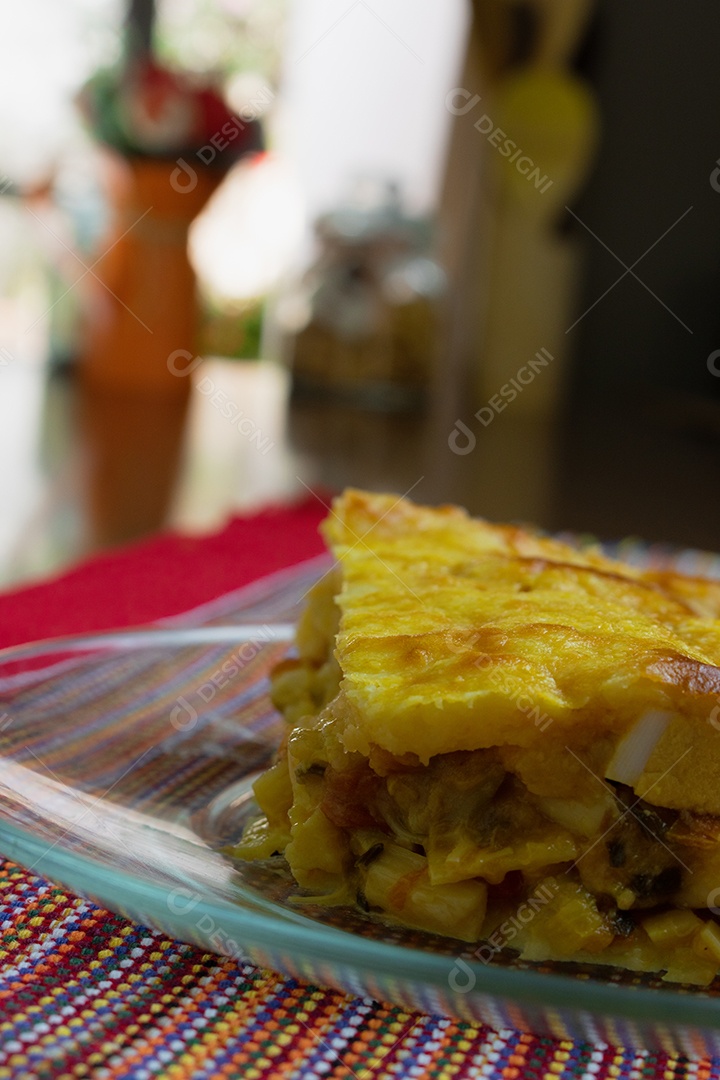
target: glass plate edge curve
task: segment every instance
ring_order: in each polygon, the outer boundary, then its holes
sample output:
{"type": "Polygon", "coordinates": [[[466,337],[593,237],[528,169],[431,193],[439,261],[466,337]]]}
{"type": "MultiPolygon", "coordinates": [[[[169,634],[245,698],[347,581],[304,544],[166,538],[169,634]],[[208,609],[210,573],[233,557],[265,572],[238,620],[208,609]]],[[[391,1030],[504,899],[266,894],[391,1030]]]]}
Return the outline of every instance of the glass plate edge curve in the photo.
{"type": "MultiPolygon", "coordinates": [[[[455,969],[456,960],[361,937],[329,927],[300,925],[277,914],[269,915],[207,896],[197,897],[185,912],[173,912],[167,905],[167,889],[125,871],[117,874],[70,849],[51,848],[23,827],[0,819],[0,853],[123,916],[212,951],[273,968],[291,976],[331,985],[339,990],[395,1000],[411,1008],[450,1013],[466,1020],[479,1020],[494,1027],[513,1026],[542,1031],[556,1037],[594,1039],[693,1054],[720,1054],[720,1002],[695,992],[625,987],[593,980],[581,981],[558,974],[472,963],[455,969]]],[[[177,645],[242,641],[258,632],[255,625],[112,632],[47,640],[0,651],[0,663],[97,648],[120,649],[150,644],[177,645]]],[[[278,623],[276,641],[291,641],[292,626],[278,623]]]]}

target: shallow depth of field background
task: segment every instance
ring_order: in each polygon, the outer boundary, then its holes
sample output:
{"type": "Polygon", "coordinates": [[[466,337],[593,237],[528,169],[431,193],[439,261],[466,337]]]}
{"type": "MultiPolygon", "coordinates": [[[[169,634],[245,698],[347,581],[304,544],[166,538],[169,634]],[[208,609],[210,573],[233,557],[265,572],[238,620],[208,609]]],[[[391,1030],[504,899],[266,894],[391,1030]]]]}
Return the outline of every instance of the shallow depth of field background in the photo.
{"type": "MultiPolygon", "coordinates": [[[[715,54],[720,12],[701,1],[581,0],[386,0],[158,0],[155,17],[154,63],[221,89],[230,108],[263,126],[264,151],[246,154],[212,180],[213,193],[191,223],[181,221],[170,190],[134,195],[132,220],[123,196],[133,164],[103,144],[80,104],[82,87],[99,71],[126,64],[128,4],[120,0],[28,0],[0,11],[4,57],[0,79],[0,585],[53,573],[93,551],[170,527],[200,533],[267,502],[326,495],[347,484],[390,490],[429,502],[460,502],[483,516],[614,538],[627,535],[710,549],[720,548],[720,507],[715,497],[720,453],[720,76],[715,54]],[[194,279],[193,312],[194,340],[173,332],[164,305],[187,250],[194,279]],[[148,337],[104,367],[120,308],[137,323],[136,282],[148,337]],[[141,362],[157,370],[158,378],[126,377],[141,362]],[[187,354],[188,373],[172,372],[174,354],[187,354]]],[[[148,135],[151,160],[164,139],[162,124],[148,135]]]]}

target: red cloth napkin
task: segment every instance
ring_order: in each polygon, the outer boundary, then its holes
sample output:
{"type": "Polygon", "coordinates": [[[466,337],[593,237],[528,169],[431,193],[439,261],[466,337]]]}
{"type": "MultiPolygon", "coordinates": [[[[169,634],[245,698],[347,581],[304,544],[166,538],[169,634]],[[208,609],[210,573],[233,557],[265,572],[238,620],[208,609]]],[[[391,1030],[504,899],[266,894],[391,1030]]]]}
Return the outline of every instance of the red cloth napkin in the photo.
{"type": "Polygon", "coordinates": [[[317,498],[309,498],[291,509],[272,508],[254,516],[233,518],[222,532],[208,536],[192,537],[169,533],[97,556],[60,577],[0,595],[0,647],[61,635],[133,626],[180,613],[270,573],[318,554],[325,549],[317,529],[327,510],[317,498]]]}

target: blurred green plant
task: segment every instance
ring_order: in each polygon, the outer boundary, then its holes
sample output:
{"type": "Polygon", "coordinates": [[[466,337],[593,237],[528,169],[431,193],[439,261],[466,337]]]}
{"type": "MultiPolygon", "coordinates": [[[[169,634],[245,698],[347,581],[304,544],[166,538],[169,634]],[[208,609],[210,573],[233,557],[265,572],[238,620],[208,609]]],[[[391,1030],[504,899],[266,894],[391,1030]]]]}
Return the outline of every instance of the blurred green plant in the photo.
{"type": "Polygon", "coordinates": [[[206,301],[203,308],[199,344],[201,355],[220,356],[232,359],[254,360],[260,357],[261,340],[264,310],[264,300],[254,299],[242,303],[221,307],[206,301]]]}

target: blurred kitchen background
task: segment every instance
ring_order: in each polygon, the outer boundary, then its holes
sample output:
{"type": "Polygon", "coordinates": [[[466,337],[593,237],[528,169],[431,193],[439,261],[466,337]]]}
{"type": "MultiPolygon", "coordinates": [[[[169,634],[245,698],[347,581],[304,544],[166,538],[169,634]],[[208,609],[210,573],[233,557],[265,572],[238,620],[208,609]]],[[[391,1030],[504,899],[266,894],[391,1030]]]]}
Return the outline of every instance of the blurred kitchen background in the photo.
{"type": "Polygon", "coordinates": [[[0,8],[4,60],[0,71],[0,586],[49,574],[97,550],[167,528],[196,533],[217,529],[234,513],[299,497],[321,498],[347,484],[411,494],[424,502],[459,502],[489,519],[533,522],[544,528],[720,549],[720,111],[720,8],[696,0],[412,0],[30,0],[0,8]]]}

